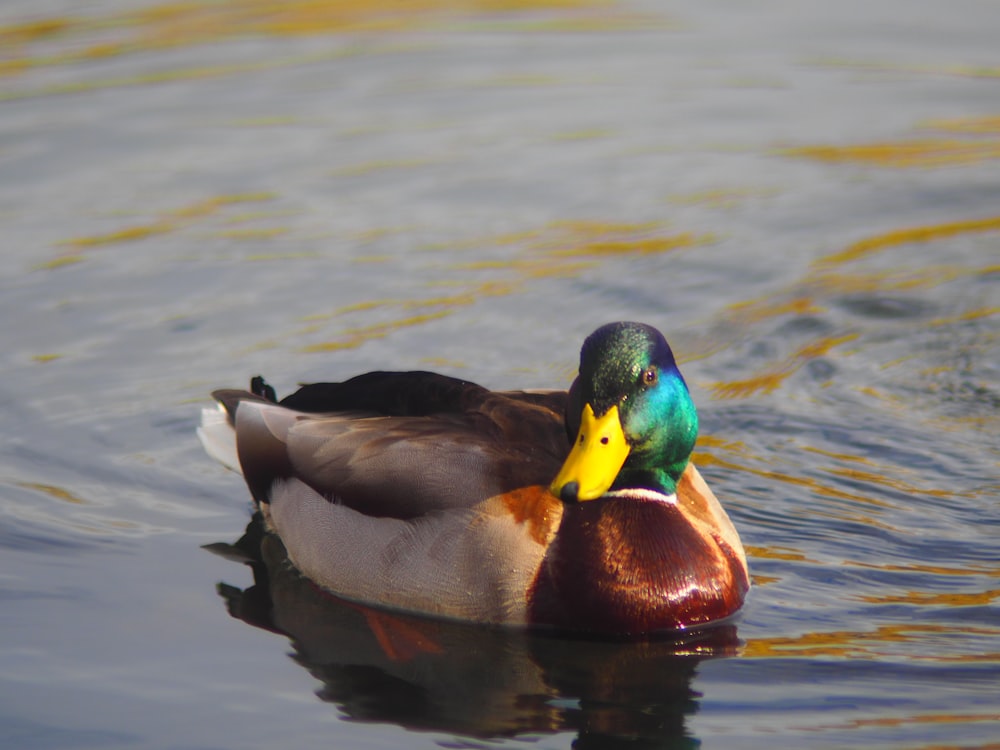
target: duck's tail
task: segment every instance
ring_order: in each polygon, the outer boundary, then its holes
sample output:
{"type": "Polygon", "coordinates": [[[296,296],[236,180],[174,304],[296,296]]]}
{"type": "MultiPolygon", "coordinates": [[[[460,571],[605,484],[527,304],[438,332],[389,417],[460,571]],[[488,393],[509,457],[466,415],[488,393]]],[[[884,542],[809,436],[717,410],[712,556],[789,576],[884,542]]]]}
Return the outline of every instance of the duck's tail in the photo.
{"type": "Polygon", "coordinates": [[[236,445],[236,432],[225,407],[221,402],[216,404],[216,408],[203,408],[201,414],[201,423],[197,430],[197,434],[207,453],[225,466],[237,472],[242,473],[236,445]]]}
{"type": "Polygon", "coordinates": [[[201,422],[196,432],[207,453],[228,468],[241,474],[243,473],[238,453],[235,420],[236,411],[241,402],[254,401],[273,403],[277,401],[274,388],[259,375],[252,378],[249,391],[237,389],[223,389],[214,391],[212,395],[216,400],[216,408],[203,408],[201,414],[201,422]]]}

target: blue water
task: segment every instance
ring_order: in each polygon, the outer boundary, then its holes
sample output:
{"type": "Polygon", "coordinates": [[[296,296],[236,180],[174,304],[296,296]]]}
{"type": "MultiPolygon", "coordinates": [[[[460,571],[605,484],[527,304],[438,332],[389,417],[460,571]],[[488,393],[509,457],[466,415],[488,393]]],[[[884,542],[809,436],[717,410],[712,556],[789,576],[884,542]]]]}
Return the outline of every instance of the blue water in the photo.
{"type": "Polygon", "coordinates": [[[0,746],[15,748],[497,747],[984,748],[1000,743],[1000,402],[997,312],[1000,307],[1000,77],[995,6],[979,3],[638,4],[568,7],[375,3],[347,14],[339,3],[89,3],[13,1],[0,8],[0,310],[3,316],[0,394],[0,746]],[[698,406],[703,427],[696,460],[747,544],[755,586],[734,631],[708,643],[596,644],[391,619],[325,598],[279,567],[270,575],[221,554],[242,535],[252,512],[243,482],[205,457],[192,432],[209,392],[263,372],[280,391],[373,369],[435,369],[498,388],[567,386],[584,335],[613,319],[644,319],[667,333],[698,406]]]}

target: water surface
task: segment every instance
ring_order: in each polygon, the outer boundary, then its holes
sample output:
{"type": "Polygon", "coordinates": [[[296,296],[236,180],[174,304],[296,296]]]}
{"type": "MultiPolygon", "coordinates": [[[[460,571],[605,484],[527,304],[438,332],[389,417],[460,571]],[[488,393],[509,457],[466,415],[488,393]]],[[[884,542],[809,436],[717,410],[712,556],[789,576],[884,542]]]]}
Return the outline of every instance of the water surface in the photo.
{"type": "Polygon", "coordinates": [[[13,1],[0,10],[0,224],[3,230],[0,491],[0,745],[13,748],[514,747],[989,747],[1000,739],[1000,506],[998,502],[1000,245],[1000,79],[996,8],[987,3],[586,3],[259,3],[37,2],[13,1]],[[394,619],[313,596],[298,583],[201,548],[236,542],[251,516],[244,484],[205,457],[192,432],[209,391],[262,372],[284,393],[301,380],[340,379],[369,369],[435,369],[498,388],[567,386],[583,336],[610,319],[644,319],[665,331],[679,357],[703,419],[697,461],[747,543],[756,587],[733,633],[690,643],[592,644],[394,619]]]}

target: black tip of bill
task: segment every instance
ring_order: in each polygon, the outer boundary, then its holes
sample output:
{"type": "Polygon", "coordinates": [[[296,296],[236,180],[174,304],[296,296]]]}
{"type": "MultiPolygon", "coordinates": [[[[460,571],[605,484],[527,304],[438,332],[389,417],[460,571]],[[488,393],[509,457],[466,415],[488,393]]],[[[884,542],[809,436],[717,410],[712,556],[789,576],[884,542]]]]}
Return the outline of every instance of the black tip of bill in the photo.
{"type": "Polygon", "coordinates": [[[575,481],[565,483],[560,492],[560,497],[563,502],[570,503],[574,503],[578,502],[579,488],[579,483],[575,481]]]}

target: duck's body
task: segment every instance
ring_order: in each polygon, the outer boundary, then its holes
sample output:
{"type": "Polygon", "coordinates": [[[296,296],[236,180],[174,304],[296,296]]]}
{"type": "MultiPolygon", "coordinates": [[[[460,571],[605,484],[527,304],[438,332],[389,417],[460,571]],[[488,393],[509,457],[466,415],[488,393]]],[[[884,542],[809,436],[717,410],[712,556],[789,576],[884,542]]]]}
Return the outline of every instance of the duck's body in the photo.
{"type": "MultiPolygon", "coordinates": [[[[745,556],[734,527],[688,458],[694,437],[691,425],[674,413],[672,392],[655,419],[639,408],[647,391],[655,396],[660,382],[675,388],[672,379],[622,390],[615,369],[633,373],[628,351],[618,364],[594,367],[588,356],[604,363],[607,347],[618,351],[613,330],[610,341],[583,355],[581,375],[570,392],[492,392],[473,384],[429,373],[370,373],[342,383],[309,385],[276,404],[269,387],[256,380],[252,391],[219,391],[214,394],[224,411],[205,411],[200,436],[211,454],[243,473],[253,495],[299,570],[319,585],[342,597],[396,609],[483,623],[544,626],[606,634],[631,634],[691,627],[727,617],[739,609],[749,585],[745,556]],[[666,475],[649,462],[650,441],[629,428],[634,425],[670,433],[667,454],[679,440],[681,459],[668,454],[666,475]],[[608,425],[618,425],[625,447],[600,439],[608,425]],[[600,450],[624,451],[608,469],[600,450]]],[[[671,361],[654,367],[665,375],[677,371],[671,361]]],[[[651,366],[645,359],[633,380],[651,366]]]]}

